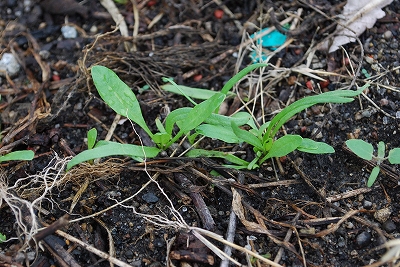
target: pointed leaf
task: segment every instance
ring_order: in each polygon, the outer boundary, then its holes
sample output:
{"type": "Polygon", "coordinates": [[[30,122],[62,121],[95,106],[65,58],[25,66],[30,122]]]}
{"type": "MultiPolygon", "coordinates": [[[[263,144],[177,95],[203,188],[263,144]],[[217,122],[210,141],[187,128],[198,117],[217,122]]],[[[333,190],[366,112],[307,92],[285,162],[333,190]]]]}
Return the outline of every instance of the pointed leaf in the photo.
{"type": "Polygon", "coordinates": [[[350,139],[345,142],[348,148],[359,157],[366,160],[371,160],[373,157],[373,146],[370,144],[362,140],[358,139],[350,139]]]}
{"type": "Polygon", "coordinates": [[[265,67],[269,65],[265,63],[256,63],[258,64],[253,64],[248,66],[239,72],[234,76],[225,84],[221,90],[221,93],[226,94],[227,94],[229,90],[247,74],[251,71],[255,69],[261,67],[265,67]]]}
{"type": "Polygon", "coordinates": [[[376,180],[378,176],[380,171],[380,167],[379,166],[375,166],[371,172],[371,173],[368,179],[367,186],[370,187],[371,187],[376,180]]]}
{"type": "Polygon", "coordinates": [[[224,100],[225,99],[225,95],[221,93],[217,93],[207,100],[197,105],[189,112],[185,118],[181,120],[176,122],[176,123],[182,132],[186,133],[195,128],[205,121],[224,100]]]}
{"type": "Polygon", "coordinates": [[[196,127],[196,132],[204,136],[211,138],[217,139],[223,141],[227,143],[239,143],[240,141],[238,137],[236,136],[231,127],[226,127],[217,125],[207,124],[203,124],[196,127]]]}
{"type": "Polygon", "coordinates": [[[253,146],[262,151],[263,151],[263,147],[261,141],[253,134],[251,132],[240,129],[233,121],[231,124],[233,131],[238,138],[240,142],[245,142],[253,146]]]}
{"type": "Polygon", "coordinates": [[[129,87],[111,70],[103,66],[93,66],[91,69],[92,78],[98,92],[102,99],[117,113],[128,118],[133,121],[137,124],[151,137],[153,136],[144,119],[141,111],[139,103],[135,95],[129,87]]]}
{"type": "Polygon", "coordinates": [[[97,135],[97,129],[95,128],[93,128],[89,130],[87,134],[87,143],[88,149],[92,149],[94,146],[96,141],[97,135]]]}
{"type": "Polygon", "coordinates": [[[247,167],[248,163],[247,161],[243,160],[236,156],[229,153],[224,152],[220,151],[212,151],[200,149],[192,149],[185,154],[185,156],[190,157],[210,157],[221,158],[238,165],[247,167]]]}
{"type": "Polygon", "coordinates": [[[156,157],[161,150],[155,147],[150,147],[140,146],[128,144],[123,144],[107,141],[109,142],[98,142],[100,144],[92,149],[84,151],[73,157],[67,165],[67,170],[71,169],[74,166],[80,163],[91,160],[104,157],[111,156],[126,156],[143,158],[147,157],[148,158],[156,157]]]}
{"type": "Polygon", "coordinates": [[[22,151],[17,151],[11,152],[3,156],[0,156],[0,162],[18,160],[32,160],[34,157],[34,152],[31,150],[20,150],[22,151]]]}
{"type": "Polygon", "coordinates": [[[334,153],[335,151],[333,147],[323,142],[318,142],[307,138],[303,138],[301,145],[296,149],[300,151],[313,154],[321,154],[334,153]]]}

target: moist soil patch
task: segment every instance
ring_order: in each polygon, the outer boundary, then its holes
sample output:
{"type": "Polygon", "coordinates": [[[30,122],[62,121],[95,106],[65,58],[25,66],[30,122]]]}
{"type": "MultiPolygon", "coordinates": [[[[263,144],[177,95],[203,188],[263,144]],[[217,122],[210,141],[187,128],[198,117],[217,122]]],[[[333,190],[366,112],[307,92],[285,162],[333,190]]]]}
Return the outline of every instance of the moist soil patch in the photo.
{"type": "MultiPolygon", "coordinates": [[[[309,59],[310,51],[334,30],[336,16],[341,13],[344,3],[337,1],[146,1],[129,1],[115,5],[128,30],[127,36],[117,27],[110,12],[99,1],[91,0],[80,3],[73,0],[13,1],[0,2],[0,56],[11,52],[17,59],[20,69],[13,75],[2,75],[0,80],[2,137],[0,149],[2,153],[27,149],[35,151],[34,160],[2,162],[0,182],[0,231],[8,240],[0,244],[0,266],[188,266],[229,266],[217,254],[225,247],[220,238],[230,239],[236,246],[230,251],[232,259],[244,266],[268,266],[264,261],[244,248],[281,266],[384,266],[379,261],[387,250],[383,244],[399,237],[400,221],[399,167],[382,162],[380,175],[372,187],[366,186],[369,175],[376,163],[358,158],[344,144],[350,138],[364,139],[376,148],[380,141],[385,142],[387,151],[400,146],[399,25],[400,4],[396,0],[384,8],[386,15],[360,36],[359,40],[331,53],[318,50],[309,59]],[[90,75],[90,68],[95,65],[103,65],[113,70],[136,94],[146,121],[152,130],[156,130],[155,118],[164,119],[168,112],[178,108],[193,106],[185,97],[162,91],[163,77],[171,77],[177,84],[218,91],[237,72],[252,63],[249,54],[260,47],[249,41],[249,35],[262,28],[275,26],[294,41],[280,49],[268,52],[270,66],[245,77],[233,90],[236,95],[226,101],[224,112],[229,116],[245,105],[259,122],[268,121],[285,106],[301,98],[331,90],[354,89],[369,82],[370,86],[352,103],[317,105],[300,112],[287,123],[278,135],[296,134],[329,144],[335,148],[335,153],[323,155],[308,154],[296,151],[285,157],[268,161],[255,170],[236,170],[225,167],[226,161],[219,159],[177,157],[188,147],[183,141],[153,160],[148,158],[144,164],[122,156],[105,158],[81,164],[66,172],[65,167],[71,157],[87,149],[87,131],[95,127],[98,132],[97,140],[105,140],[110,133],[110,140],[131,144],[152,144],[145,132],[128,120],[119,119],[115,130],[109,130],[117,115],[99,97],[90,75]],[[320,70],[325,82],[295,70],[308,62],[311,58],[309,69],[320,70]],[[278,24],[295,13],[301,15],[297,27],[288,31],[278,24]],[[68,38],[62,31],[77,30],[76,37],[68,38]]],[[[229,152],[251,161],[255,152],[246,144],[233,145],[210,139],[204,139],[197,144],[199,148],[229,152]]]]}

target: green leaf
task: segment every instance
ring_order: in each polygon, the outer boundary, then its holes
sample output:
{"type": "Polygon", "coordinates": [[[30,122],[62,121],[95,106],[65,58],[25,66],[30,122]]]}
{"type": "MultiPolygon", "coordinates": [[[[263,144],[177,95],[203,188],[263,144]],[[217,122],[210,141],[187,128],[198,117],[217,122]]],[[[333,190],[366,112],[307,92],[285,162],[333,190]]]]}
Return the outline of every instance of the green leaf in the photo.
{"type": "Polygon", "coordinates": [[[87,141],[88,149],[92,149],[94,146],[96,141],[97,135],[97,129],[95,128],[93,128],[89,130],[87,134],[87,141]]]}
{"type": "Polygon", "coordinates": [[[358,139],[350,139],[345,142],[347,147],[355,154],[359,157],[366,160],[371,160],[373,157],[373,146],[370,144],[362,140],[358,139]]]}
{"type": "Polygon", "coordinates": [[[166,131],[159,118],[157,118],[155,119],[157,130],[158,128],[159,132],[164,133],[166,133],[166,131]]]}
{"type": "Polygon", "coordinates": [[[237,125],[240,126],[251,123],[252,119],[251,115],[249,113],[245,112],[239,112],[231,116],[226,116],[218,114],[212,113],[204,122],[204,123],[227,127],[231,128],[231,122],[233,122],[237,125]]]}
{"type": "Polygon", "coordinates": [[[153,135],[153,139],[154,143],[155,143],[161,147],[163,147],[171,140],[172,136],[166,132],[159,132],[153,135]]]}
{"type": "Polygon", "coordinates": [[[389,151],[388,159],[391,164],[400,164],[400,148],[395,148],[389,151]]]}
{"type": "Polygon", "coordinates": [[[137,124],[152,138],[153,134],[147,126],[142,114],[139,103],[135,95],[129,87],[111,70],[103,66],[92,66],[91,71],[93,81],[102,99],[117,113],[128,118],[133,121],[137,124]]]}
{"type": "MultiPolygon", "coordinates": [[[[170,82],[170,83],[176,91],[177,92],[178,92],[182,95],[188,100],[195,106],[198,104],[183,90],[182,86],[178,86],[173,80],[174,79],[164,77],[161,79],[165,82],[170,82]]],[[[208,99],[207,97],[206,99],[208,99]]]]}
{"type": "Polygon", "coordinates": [[[0,243],[2,243],[6,241],[6,236],[4,234],[0,233],[0,243]]]}
{"type": "Polygon", "coordinates": [[[300,151],[313,154],[321,154],[334,153],[335,151],[333,147],[323,142],[318,142],[307,138],[303,138],[301,145],[296,149],[300,151]]]}
{"type": "Polygon", "coordinates": [[[381,140],[378,144],[378,154],[377,158],[380,160],[383,160],[385,156],[385,143],[382,141],[381,140]]]}
{"type": "Polygon", "coordinates": [[[223,141],[227,143],[239,143],[240,141],[238,137],[236,136],[231,127],[226,127],[218,125],[207,124],[203,124],[196,127],[196,132],[204,136],[211,138],[217,139],[223,141]]]}
{"type": "Polygon", "coordinates": [[[31,150],[20,150],[22,151],[17,151],[11,152],[3,156],[0,156],[0,162],[18,160],[32,160],[34,157],[34,152],[31,150]]]}
{"type": "Polygon", "coordinates": [[[262,151],[264,150],[261,141],[253,134],[251,132],[240,129],[233,121],[231,124],[231,128],[232,127],[234,133],[238,138],[240,142],[245,142],[262,151]]]}
{"type": "Polygon", "coordinates": [[[186,107],[182,108],[181,108],[174,110],[168,114],[168,115],[165,121],[165,129],[167,133],[172,134],[172,131],[174,126],[177,121],[184,120],[188,115],[192,108],[186,107]]]}
{"type": "Polygon", "coordinates": [[[210,157],[221,158],[226,160],[234,164],[235,164],[246,167],[249,163],[246,161],[236,156],[229,153],[218,151],[212,151],[201,149],[192,149],[185,154],[185,156],[190,157],[210,157]]]}
{"type": "Polygon", "coordinates": [[[67,165],[67,170],[80,163],[91,160],[104,157],[113,156],[128,156],[136,158],[152,158],[157,156],[160,151],[160,149],[153,147],[140,146],[128,144],[122,144],[114,142],[106,141],[101,142],[99,141],[94,148],[90,150],[86,150],[73,157],[67,165]]]}
{"type": "Polygon", "coordinates": [[[181,95],[184,95],[185,97],[189,97],[197,99],[206,100],[213,96],[214,95],[219,92],[209,90],[207,89],[194,88],[181,85],[176,85],[180,88],[178,88],[172,84],[171,85],[170,83],[159,86],[163,89],[169,92],[181,95]]]}
{"type": "Polygon", "coordinates": [[[239,72],[234,76],[225,84],[221,90],[221,93],[226,94],[227,94],[229,90],[233,88],[234,85],[238,82],[247,74],[251,71],[255,69],[261,67],[265,67],[269,65],[265,63],[256,63],[258,64],[253,64],[248,66],[239,72]]]}
{"type": "Polygon", "coordinates": [[[355,91],[351,90],[338,90],[324,93],[317,95],[305,97],[305,98],[298,100],[285,108],[274,117],[271,121],[267,129],[266,134],[272,138],[278,132],[282,125],[286,123],[290,118],[303,110],[309,107],[319,103],[347,103],[353,101],[353,97],[358,95],[369,86],[368,84],[355,91]]]}
{"type": "Polygon", "coordinates": [[[274,157],[280,157],[285,156],[295,150],[301,145],[302,141],[302,137],[298,135],[286,135],[274,141],[270,150],[266,156],[262,159],[260,163],[263,163],[266,159],[274,157]]]}
{"type": "Polygon", "coordinates": [[[367,186],[370,187],[371,187],[376,180],[378,176],[380,171],[380,167],[379,166],[375,166],[371,172],[369,177],[368,179],[367,186]]]}
{"type": "Polygon", "coordinates": [[[201,103],[196,106],[188,113],[186,118],[178,121],[176,123],[180,129],[185,133],[195,128],[205,121],[224,100],[225,99],[225,95],[221,93],[217,93],[207,100],[201,103]]]}

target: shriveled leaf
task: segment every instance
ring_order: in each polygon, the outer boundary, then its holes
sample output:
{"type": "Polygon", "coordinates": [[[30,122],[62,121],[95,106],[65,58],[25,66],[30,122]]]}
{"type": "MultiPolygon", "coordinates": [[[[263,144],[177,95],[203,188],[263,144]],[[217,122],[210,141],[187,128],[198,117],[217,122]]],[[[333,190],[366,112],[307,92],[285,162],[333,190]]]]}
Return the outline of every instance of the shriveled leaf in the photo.
{"type": "Polygon", "coordinates": [[[380,167],[379,166],[375,166],[371,172],[371,173],[368,179],[367,186],[370,187],[371,187],[376,180],[378,176],[380,171],[380,167]]]}
{"type": "Polygon", "coordinates": [[[371,160],[373,157],[373,146],[370,144],[362,140],[358,139],[350,139],[345,142],[347,147],[355,154],[359,157],[366,160],[371,160]]]}
{"type": "MultiPolygon", "coordinates": [[[[342,25],[338,25],[335,31],[335,36],[333,40],[329,49],[329,53],[336,51],[340,46],[356,40],[355,37],[359,36],[368,28],[372,28],[377,20],[385,16],[385,12],[381,9],[389,4],[394,0],[348,0],[346,5],[344,6],[340,21],[342,25]],[[345,27],[341,26],[344,25],[345,27]]],[[[326,48],[330,42],[328,39],[322,48],[326,48]]]]}
{"type": "Polygon", "coordinates": [[[323,142],[318,142],[307,138],[303,138],[301,145],[297,148],[297,150],[308,153],[315,154],[321,154],[334,153],[335,151],[333,147],[323,142]]]}
{"type": "Polygon", "coordinates": [[[102,66],[93,66],[91,69],[91,73],[94,83],[99,94],[104,101],[117,113],[128,118],[133,121],[137,124],[151,137],[153,136],[144,119],[141,111],[139,103],[135,95],[129,87],[111,70],[106,67],[102,66]]]}
{"type": "Polygon", "coordinates": [[[128,144],[124,144],[113,142],[108,141],[104,142],[100,142],[92,149],[83,151],[71,159],[67,166],[67,170],[80,163],[91,160],[111,156],[129,156],[135,158],[152,158],[157,156],[160,151],[160,149],[154,147],[150,147],[140,146],[128,144]]]}
{"type": "Polygon", "coordinates": [[[390,149],[388,159],[391,164],[400,164],[400,148],[395,148],[391,150],[390,149]]]}
{"type": "Polygon", "coordinates": [[[11,152],[5,155],[0,157],[0,162],[18,160],[32,160],[34,157],[34,152],[31,150],[20,150],[22,151],[17,151],[11,152]]]}

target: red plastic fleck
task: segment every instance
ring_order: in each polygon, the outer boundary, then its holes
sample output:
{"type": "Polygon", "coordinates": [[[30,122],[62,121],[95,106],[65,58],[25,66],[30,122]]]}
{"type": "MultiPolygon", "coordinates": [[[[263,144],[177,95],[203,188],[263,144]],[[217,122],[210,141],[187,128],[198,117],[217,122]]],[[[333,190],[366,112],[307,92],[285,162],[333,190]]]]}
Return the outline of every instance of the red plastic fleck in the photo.
{"type": "Polygon", "coordinates": [[[214,12],[214,15],[216,19],[221,19],[223,17],[224,13],[224,11],[220,9],[216,9],[214,12]]]}

